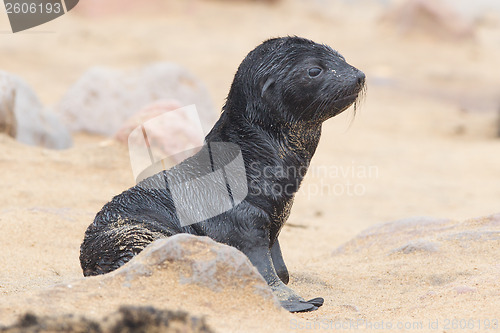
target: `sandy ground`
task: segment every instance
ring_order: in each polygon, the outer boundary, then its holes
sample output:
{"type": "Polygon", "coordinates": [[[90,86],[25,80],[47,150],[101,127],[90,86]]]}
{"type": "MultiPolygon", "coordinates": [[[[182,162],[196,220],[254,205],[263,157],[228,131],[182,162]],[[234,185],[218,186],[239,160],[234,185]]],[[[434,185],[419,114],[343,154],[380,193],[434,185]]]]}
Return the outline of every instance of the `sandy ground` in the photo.
{"type": "MultiPolygon", "coordinates": [[[[291,274],[291,286],[307,297],[325,296],[326,302],[320,311],[292,316],[279,311],[284,321],[263,322],[260,331],[285,331],[294,328],[291,321],[297,319],[312,323],[325,319],[339,320],[356,319],[396,321],[427,321],[437,318],[500,319],[499,266],[499,241],[470,246],[471,251],[446,243],[435,266],[433,257],[422,253],[409,259],[402,255],[394,259],[406,268],[398,276],[388,273],[395,263],[386,257],[391,247],[332,255],[335,249],[374,224],[418,216],[428,216],[459,221],[500,212],[500,141],[497,136],[500,104],[500,78],[498,70],[500,55],[500,21],[493,16],[475,25],[476,41],[437,41],[428,36],[399,36],[394,28],[379,26],[378,20],[383,8],[372,5],[333,5],[323,10],[320,0],[309,3],[289,1],[270,7],[264,4],[199,1],[187,1],[169,3],[154,15],[136,14],[90,19],[71,13],[26,33],[0,35],[0,69],[23,76],[36,90],[45,104],[55,104],[70,85],[90,66],[105,65],[120,68],[134,68],[155,61],[173,61],[185,66],[205,82],[219,108],[223,103],[236,68],[247,53],[264,39],[281,35],[299,35],[328,44],[340,51],[349,62],[367,73],[368,87],[366,97],[354,119],[351,111],[325,123],[321,142],[313,161],[313,165],[297,198],[291,216],[280,237],[282,249],[291,274]],[[488,277],[474,286],[479,292],[447,292],[453,288],[468,286],[464,272],[475,267],[488,277]],[[426,274],[439,276],[437,291],[417,281],[425,279],[426,274]],[[414,301],[432,291],[430,298],[417,306],[414,301]],[[403,286],[398,285],[402,276],[414,281],[403,286]]],[[[82,278],[78,257],[83,233],[95,214],[112,196],[134,184],[126,148],[105,138],[81,134],[75,137],[75,147],[65,151],[50,151],[22,145],[0,134],[0,263],[0,303],[29,297],[55,284],[82,278]]],[[[215,329],[232,332],[236,326],[217,321],[212,315],[210,322],[215,329]]],[[[9,30],[4,13],[0,17],[0,31],[9,30]]],[[[236,322],[240,313],[227,313],[236,322]]],[[[16,318],[6,316],[0,323],[7,323],[16,318]]],[[[451,331],[441,324],[438,331],[451,331]]]]}

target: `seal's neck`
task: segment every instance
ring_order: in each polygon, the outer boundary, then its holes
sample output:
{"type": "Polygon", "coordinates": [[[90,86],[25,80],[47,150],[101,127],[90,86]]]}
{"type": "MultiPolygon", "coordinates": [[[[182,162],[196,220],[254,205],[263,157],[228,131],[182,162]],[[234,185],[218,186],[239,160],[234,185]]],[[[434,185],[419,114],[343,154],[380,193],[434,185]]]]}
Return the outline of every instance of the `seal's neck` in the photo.
{"type": "Polygon", "coordinates": [[[206,142],[228,142],[237,144],[240,148],[245,165],[247,180],[249,184],[249,193],[256,194],[248,198],[254,199],[273,216],[288,216],[283,212],[287,211],[287,205],[297,192],[308,169],[310,162],[319,142],[321,131],[321,126],[314,127],[301,126],[293,124],[279,124],[250,122],[242,117],[232,117],[224,112],[210,133],[206,136],[206,142]],[[267,198],[264,205],[260,194],[267,198]],[[271,205],[265,208],[267,204],[271,205]]]}
{"type": "MultiPolygon", "coordinates": [[[[244,155],[250,160],[258,160],[263,161],[272,156],[279,160],[290,162],[294,165],[301,164],[296,166],[308,166],[313,155],[318,145],[321,133],[321,124],[300,123],[268,122],[251,120],[242,116],[232,116],[229,112],[224,111],[219,119],[205,139],[207,143],[212,142],[231,142],[239,145],[244,155]]],[[[276,160],[271,163],[275,164],[276,160]]]]}

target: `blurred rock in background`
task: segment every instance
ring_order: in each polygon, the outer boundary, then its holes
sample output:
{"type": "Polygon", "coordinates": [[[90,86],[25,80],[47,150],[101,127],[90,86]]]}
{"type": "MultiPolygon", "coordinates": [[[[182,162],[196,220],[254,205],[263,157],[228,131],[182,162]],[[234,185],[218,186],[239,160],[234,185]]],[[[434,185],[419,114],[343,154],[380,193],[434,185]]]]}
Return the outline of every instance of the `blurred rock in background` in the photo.
{"type": "Polygon", "coordinates": [[[176,100],[173,99],[169,100],[160,100],[147,105],[124,122],[122,126],[114,136],[116,140],[124,144],[129,144],[129,149],[134,145],[142,145],[145,138],[141,136],[129,136],[135,129],[144,124],[147,134],[148,146],[153,150],[157,149],[156,156],[168,156],[171,160],[168,166],[172,166],[181,162],[194,153],[193,148],[197,148],[203,145],[204,137],[206,133],[200,128],[200,120],[189,116],[192,114],[185,112],[171,112],[182,108],[182,104],[176,100]]]}
{"type": "Polygon", "coordinates": [[[198,79],[181,66],[171,63],[157,63],[132,71],[121,71],[104,67],[94,67],[86,71],[82,76],[66,93],[57,105],[56,109],[72,132],[80,131],[110,136],[115,136],[128,119],[138,112],[145,106],[156,101],[174,99],[182,106],[195,104],[200,116],[200,122],[210,128],[215,122],[217,116],[206,88],[198,79]]]}
{"type": "Polygon", "coordinates": [[[72,140],[69,132],[58,118],[53,112],[42,105],[33,89],[22,79],[14,75],[0,70],[0,133],[5,133],[19,141],[25,144],[55,149],[62,149],[69,148],[72,144],[72,140]]]}
{"type": "Polygon", "coordinates": [[[101,17],[113,15],[117,15],[129,13],[133,13],[156,10],[166,7],[166,2],[158,0],[145,0],[141,1],[125,0],[108,0],[104,1],[96,0],[86,0],[78,2],[80,3],[75,8],[75,12],[83,16],[96,18],[97,17],[101,17]]]}
{"type": "Polygon", "coordinates": [[[471,21],[462,16],[452,6],[441,0],[406,0],[396,5],[390,10],[382,16],[382,22],[387,24],[391,28],[404,35],[416,35],[420,37],[424,36],[428,38],[442,40],[472,40],[475,36],[474,28],[471,21]]]}

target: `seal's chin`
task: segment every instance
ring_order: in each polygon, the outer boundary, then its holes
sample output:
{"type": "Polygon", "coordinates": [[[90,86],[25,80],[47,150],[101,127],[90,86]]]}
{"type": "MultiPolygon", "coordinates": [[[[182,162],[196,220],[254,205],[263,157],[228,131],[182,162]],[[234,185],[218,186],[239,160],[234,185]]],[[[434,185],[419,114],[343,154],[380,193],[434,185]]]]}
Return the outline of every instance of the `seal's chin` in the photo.
{"type": "Polygon", "coordinates": [[[344,102],[348,104],[348,106],[349,106],[355,102],[358,98],[360,94],[359,92],[357,93],[351,94],[341,98],[337,99],[337,102],[341,103],[344,102]]]}
{"type": "Polygon", "coordinates": [[[355,105],[361,97],[361,91],[359,91],[359,92],[345,96],[346,97],[337,98],[335,101],[333,116],[335,116],[347,110],[350,106],[354,104],[355,105]]]}

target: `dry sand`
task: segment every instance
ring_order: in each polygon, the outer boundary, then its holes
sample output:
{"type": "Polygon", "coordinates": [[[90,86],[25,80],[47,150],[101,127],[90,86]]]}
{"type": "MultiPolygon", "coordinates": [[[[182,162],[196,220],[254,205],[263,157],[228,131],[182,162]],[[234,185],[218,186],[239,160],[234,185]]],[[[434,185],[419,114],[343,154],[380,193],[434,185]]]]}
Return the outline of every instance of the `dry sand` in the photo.
{"type": "MultiPolygon", "coordinates": [[[[291,216],[280,237],[283,253],[291,274],[291,286],[306,298],[325,296],[325,305],[317,312],[291,315],[280,310],[258,306],[254,300],[248,301],[249,313],[222,308],[220,319],[210,311],[209,322],[216,331],[237,331],[240,319],[244,324],[254,320],[260,324],[258,331],[285,331],[329,321],[344,323],[360,319],[372,323],[367,329],[376,330],[375,322],[408,323],[417,331],[465,331],[446,325],[446,320],[460,319],[473,320],[472,332],[485,328],[486,320],[500,320],[500,253],[498,216],[473,222],[445,222],[450,230],[475,232],[485,229],[497,234],[496,238],[463,244],[443,231],[423,223],[416,228],[429,239],[439,242],[439,251],[391,252],[409,241],[416,241],[424,236],[398,237],[377,236],[381,244],[369,247],[363,237],[340,253],[333,251],[365,229],[379,223],[419,216],[428,216],[459,221],[500,212],[500,140],[495,137],[500,99],[500,76],[497,68],[500,57],[500,21],[493,16],[477,26],[475,42],[437,41],[427,36],[402,37],[376,23],[382,9],[373,5],[337,5],[322,11],[319,0],[310,3],[289,1],[270,7],[264,4],[197,1],[180,3],[172,2],[154,16],[142,14],[91,19],[72,13],[24,34],[1,34],[0,67],[23,77],[34,87],[45,104],[54,104],[89,66],[104,65],[130,69],[154,61],[173,61],[185,66],[206,83],[216,105],[222,105],[237,65],[252,48],[266,38],[281,35],[299,35],[323,42],[339,50],[350,63],[363,70],[368,76],[368,95],[352,121],[352,111],[327,122],[311,169],[295,203],[291,216]],[[438,330],[428,325],[438,319],[438,330]]],[[[68,283],[82,278],[78,257],[83,233],[97,211],[113,196],[134,184],[126,148],[105,138],[81,134],[75,137],[75,147],[65,151],[52,151],[26,146],[0,134],[0,263],[0,307],[30,308],[29,300],[56,283],[68,283]]],[[[1,324],[11,323],[15,316],[0,312],[1,324]]],[[[103,298],[95,305],[103,309],[116,303],[103,298]]],[[[1,14],[0,30],[8,30],[5,14],[1,14]]],[[[89,304],[72,304],[85,309],[89,304]]]]}

